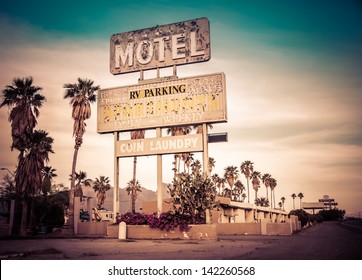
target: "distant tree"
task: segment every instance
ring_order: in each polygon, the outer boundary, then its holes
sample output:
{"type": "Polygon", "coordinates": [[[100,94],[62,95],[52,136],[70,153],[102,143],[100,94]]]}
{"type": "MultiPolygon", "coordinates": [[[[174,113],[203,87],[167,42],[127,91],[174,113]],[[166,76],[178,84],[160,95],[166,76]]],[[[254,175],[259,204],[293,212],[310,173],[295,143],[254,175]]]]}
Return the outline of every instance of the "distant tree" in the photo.
{"type": "Polygon", "coordinates": [[[295,193],[294,192],[291,196],[293,200],[293,211],[295,208],[295,198],[297,197],[295,193]]]}
{"type": "Polygon", "coordinates": [[[271,175],[267,173],[266,173],[262,175],[261,179],[264,185],[265,185],[266,191],[266,198],[269,199],[268,192],[268,188],[270,187],[270,183],[271,175]]]}
{"type": "Polygon", "coordinates": [[[281,200],[282,205],[282,209],[285,210],[284,207],[285,202],[286,198],[284,197],[282,197],[281,200]]]}
{"type": "Polygon", "coordinates": [[[270,183],[271,195],[272,208],[275,208],[275,191],[274,191],[277,185],[277,180],[275,178],[271,178],[269,179],[270,183]]]}
{"type": "Polygon", "coordinates": [[[255,199],[259,198],[258,197],[258,190],[260,187],[260,176],[261,176],[260,172],[256,171],[253,171],[251,175],[252,182],[253,188],[255,192],[255,199]]]}
{"type": "Polygon", "coordinates": [[[127,184],[126,190],[129,196],[130,194],[131,196],[131,203],[132,213],[134,213],[136,212],[136,208],[135,206],[138,192],[142,192],[142,187],[139,181],[137,179],[135,183],[132,178],[127,184]]]}
{"type": "Polygon", "coordinates": [[[242,163],[240,167],[241,173],[243,173],[245,176],[247,180],[247,191],[248,203],[250,203],[249,183],[249,180],[253,171],[253,162],[252,162],[248,160],[242,163]]]}
{"type": "Polygon", "coordinates": [[[239,176],[238,170],[237,167],[233,166],[229,166],[224,169],[224,177],[229,185],[230,187],[230,197],[232,200],[233,185],[234,187],[235,180],[237,180],[239,176]]]}
{"type": "Polygon", "coordinates": [[[109,182],[110,182],[109,178],[105,176],[100,176],[100,177],[95,179],[93,186],[93,190],[96,192],[97,203],[98,209],[101,209],[104,202],[106,198],[106,193],[111,187],[109,182]]]}
{"type": "Polygon", "coordinates": [[[302,209],[302,198],[304,197],[303,193],[299,193],[298,196],[300,200],[300,209],[302,209]]]}

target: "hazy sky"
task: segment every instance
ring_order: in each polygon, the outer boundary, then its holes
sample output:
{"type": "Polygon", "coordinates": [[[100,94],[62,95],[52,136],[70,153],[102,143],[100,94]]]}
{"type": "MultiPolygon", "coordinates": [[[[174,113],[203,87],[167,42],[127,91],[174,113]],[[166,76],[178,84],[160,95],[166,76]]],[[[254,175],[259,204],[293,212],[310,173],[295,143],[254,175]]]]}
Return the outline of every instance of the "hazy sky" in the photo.
{"type": "MultiPolygon", "coordinates": [[[[224,167],[231,165],[239,166],[245,160],[253,160],[255,169],[263,173],[269,173],[277,179],[276,198],[286,197],[286,209],[292,208],[291,194],[302,192],[306,202],[316,201],[326,194],[336,199],[341,209],[346,209],[348,213],[362,210],[362,112],[362,7],[359,1],[233,1],[125,1],[36,1],[19,1],[3,3],[0,8],[0,89],[11,83],[14,77],[32,76],[36,85],[43,88],[42,93],[48,99],[41,110],[38,127],[48,131],[55,140],[54,145],[55,154],[51,156],[50,165],[58,171],[56,182],[68,184],[73,152],[71,109],[64,95],[63,83],[75,82],[78,77],[91,79],[102,88],[137,84],[138,73],[113,76],[109,70],[109,41],[112,34],[203,17],[209,18],[211,34],[211,58],[209,62],[178,67],[178,76],[183,77],[220,72],[225,72],[227,84],[228,123],[215,125],[213,132],[229,132],[229,143],[209,144],[209,154],[216,159],[215,172],[222,176],[224,167]]],[[[83,145],[79,152],[77,170],[86,171],[91,179],[105,174],[113,180],[113,134],[96,134],[96,107],[94,104],[92,117],[88,122],[83,145]]],[[[7,120],[8,112],[5,108],[0,110],[1,146],[0,166],[15,170],[17,151],[11,152],[10,125],[7,120]]],[[[156,190],[156,157],[138,158],[138,178],[143,186],[156,190]]],[[[121,188],[132,178],[132,159],[121,159],[121,188]]],[[[171,156],[164,156],[164,182],[170,182],[172,177],[171,156]]],[[[155,71],[146,71],[146,78],[155,78],[155,71]]],[[[172,69],[161,70],[161,75],[170,75],[172,69]]],[[[261,187],[258,195],[265,196],[265,188],[261,187]]],[[[150,130],[145,136],[151,137],[155,134],[150,130]]],[[[123,138],[129,137],[129,133],[124,133],[123,138]]]]}

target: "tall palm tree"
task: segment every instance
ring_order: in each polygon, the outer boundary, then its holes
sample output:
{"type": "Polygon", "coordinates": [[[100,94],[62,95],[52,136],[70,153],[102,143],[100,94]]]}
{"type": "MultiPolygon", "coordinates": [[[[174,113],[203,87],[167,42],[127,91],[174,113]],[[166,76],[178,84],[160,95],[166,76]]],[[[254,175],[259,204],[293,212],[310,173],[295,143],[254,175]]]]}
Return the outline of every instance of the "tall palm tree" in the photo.
{"type": "MultiPolygon", "coordinates": [[[[37,123],[37,118],[39,115],[39,109],[45,101],[45,97],[38,92],[43,88],[33,85],[33,77],[27,77],[25,78],[14,78],[11,85],[6,85],[2,92],[2,100],[0,105],[0,109],[5,106],[9,108],[9,115],[8,119],[11,124],[11,130],[12,142],[11,149],[16,149],[20,152],[18,160],[19,161],[24,157],[24,153],[29,147],[32,141],[34,129],[37,123]]],[[[23,198],[17,189],[15,199],[15,203],[14,222],[11,234],[15,235],[19,234],[19,229],[22,217],[20,212],[22,207],[20,202],[23,198]]],[[[19,164],[15,173],[23,173],[25,170],[18,170],[19,164]]],[[[16,179],[22,179],[18,175],[15,180],[15,184],[20,184],[16,179]]]]}
{"type": "Polygon", "coordinates": [[[273,202],[272,204],[272,208],[274,207],[275,209],[275,190],[274,192],[276,185],[277,187],[277,180],[274,178],[270,178],[269,182],[270,181],[271,197],[271,201],[273,202]]]}
{"type": "Polygon", "coordinates": [[[15,175],[16,187],[17,192],[22,199],[23,203],[20,228],[20,235],[25,237],[26,233],[27,217],[28,203],[30,198],[40,194],[42,187],[42,171],[45,165],[45,162],[49,161],[49,153],[53,153],[52,146],[54,139],[48,136],[48,132],[41,130],[35,130],[31,138],[31,142],[28,144],[26,152],[22,153],[19,157],[19,161],[17,171],[15,175]]]}
{"type": "Polygon", "coordinates": [[[300,209],[302,209],[302,198],[304,197],[303,193],[300,192],[298,195],[298,196],[300,200],[300,209]]]}
{"type": "Polygon", "coordinates": [[[135,207],[136,209],[135,205],[137,197],[137,193],[140,192],[142,192],[142,187],[139,181],[137,179],[136,182],[133,182],[133,180],[130,180],[127,184],[126,190],[129,196],[130,194],[131,196],[131,203],[132,213],[134,213],[136,212],[135,207]],[[135,189],[134,187],[135,185],[135,189]]]}
{"type": "Polygon", "coordinates": [[[215,173],[215,174],[212,175],[211,178],[214,184],[219,190],[218,189],[218,194],[221,195],[221,191],[220,189],[221,185],[220,183],[220,179],[219,175],[215,173]]]}
{"type": "Polygon", "coordinates": [[[297,197],[295,193],[294,192],[291,196],[293,200],[293,210],[295,210],[295,198],[297,197]]]}
{"type": "MultiPolygon", "coordinates": [[[[83,171],[79,171],[79,173],[76,172],[75,175],[75,180],[74,195],[75,197],[79,197],[80,199],[80,201],[82,201],[83,195],[83,191],[82,186],[91,187],[91,179],[88,179],[87,177],[87,173],[83,171]]],[[[72,180],[72,176],[70,174],[70,180],[72,180]]]]}
{"type": "Polygon", "coordinates": [[[13,85],[6,85],[4,90],[2,91],[3,95],[3,99],[0,105],[0,108],[6,105],[9,109],[9,115],[8,119],[11,124],[12,145],[10,149],[16,149],[23,153],[30,141],[34,129],[37,123],[37,118],[39,115],[39,109],[43,104],[46,98],[38,92],[43,88],[33,85],[33,77],[27,77],[25,78],[14,78],[12,84],[13,85]]]}
{"type": "Polygon", "coordinates": [[[230,187],[230,197],[232,200],[232,195],[233,187],[235,182],[238,178],[239,177],[239,173],[237,167],[233,166],[229,166],[224,169],[224,177],[229,185],[230,187]]]}
{"type": "Polygon", "coordinates": [[[237,180],[235,183],[235,187],[234,189],[236,190],[237,200],[242,201],[242,195],[245,189],[244,185],[243,184],[240,180],[237,180]]]}
{"type": "MultiPolygon", "coordinates": [[[[167,128],[166,133],[171,135],[172,136],[188,135],[192,130],[191,126],[173,126],[175,127],[171,127],[167,128]]],[[[180,161],[182,157],[182,154],[175,154],[174,157],[175,160],[174,165],[174,177],[176,177],[176,174],[180,172],[180,161]]]]}
{"type": "Polygon", "coordinates": [[[252,182],[253,188],[255,192],[255,199],[259,198],[258,197],[257,192],[258,194],[258,190],[260,187],[260,183],[261,173],[257,171],[253,171],[251,175],[252,182]]]}
{"type": "Polygon", "coordinates": [[[209,157],[208,162],[208,171],[210,175],[214,166],[215,168],[215,163],[216,163],[215,159],[211,157],[209,157]]]}
{"type": "Polygon", "coordinates": [[[51,187],[52,179],[57,176],[56,171],[56,169],[54,169],[50,166],[45,166],[41,171],[43,176],[42,185],[42,191],[45,198],[50,191],[51,191],[51,187]]]}
{"type": "MultiPolygon", "coordinates": [[[[271,175],[267,173],[265,174],[263,174],[262,178],[261,176],[262,181],[265,186],[266,190],[266,197],[269,201],[268,190],[269,186],[270,188],[270,183],[271,175]]],[[[272,202],[272,199],[271,200],[272,202]]]]}
{"type": "Polygon", "coordinates": [[[75,180],[75,174],[77,158],[79,149],[82,144],[86,125],[85,121],[91,117],[91,108],[90,104],[96,102],[96,92],[101,88],[98,86],[93,86],[94,82],[91,80],[78,78],[77,83],[72,83],[64,84],[64,88],[67,90],[64,96],[65,99],[70,99],[70,104],[72,108],[72,119],[74,120],[73,131],[73,136],[75,136],[75,142],[73,158],[72,164],[71,179],[71,184],[69,196],[69,213],[68,228],[70,234],[74,234],[74,202],[75,180]]]}
{"type": "MultiPolygon", "coordinates": [[[[145,130],[135,130],[137,131],[132,131],[130,132],[131,138],[132,140],[139,139],[144,139],[145,137],[145,130]]],[[[138,157],[134,156],[133,167],[133,180],[134,184],[136,184],[137,180],[136,179],[136,172],[137,162],[137,158],[138,157]]],[[[136,186],[136,185],[134,185],[134,189],[132,193],[133,196],[137,194],[135,192],[136,186]]]]}
{"type": "Polygon", "coordinates": [[[252,162],[248,160],[242,163],[240,167],[241,173],[243,173],[245,176],[247,180],[247,189],[248,203],[250,203],[249,183],[249,181],[251,174],[253,171],[253,162],[252,162]]]}
{"type": "Polygon", "coordinates": [[[284,209],[285,211],[284,206],[286,198],[285,197],[281,197],[282,207],[283,211],[284,209]]]}
{"type": "Polygon", "coordinates": [[[106,198],[106,193],[111,187],[109,178],[104,176],[100,176],[100,177],[95,179],[93,186],[93,190],[96,192],[97,202],[98,209],[101,209],[104,202],[106,198]]]}

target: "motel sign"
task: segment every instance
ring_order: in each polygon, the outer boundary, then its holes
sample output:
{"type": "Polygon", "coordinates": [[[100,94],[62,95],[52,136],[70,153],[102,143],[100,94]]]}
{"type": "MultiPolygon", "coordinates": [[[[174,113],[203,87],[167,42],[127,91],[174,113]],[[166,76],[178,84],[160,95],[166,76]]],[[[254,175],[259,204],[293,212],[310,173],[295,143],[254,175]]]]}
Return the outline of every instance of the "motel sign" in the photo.
{"type": "Polygon", "coordinates": [[[178,65],[206,61],[210,59],[210,39],[209,22],[206,17],[187,21],[128,32],[116,34],[112,35],[110,41],[110,72],[115,75],[149,69],[160,68],[174,65],[178,65]]]}
{"type": "Polygon", "coordinates": [[[227,122],[226,103],[225,76],[224,73],[216,73],[214,74],[204,75],[170,80],[147,84],[140,84],[129,86],[118,87],[100,90],[98,94],[97,127],[98,133],[107,133],[117,131],[128,131],[132,130],[206,123],[227,122]]]}

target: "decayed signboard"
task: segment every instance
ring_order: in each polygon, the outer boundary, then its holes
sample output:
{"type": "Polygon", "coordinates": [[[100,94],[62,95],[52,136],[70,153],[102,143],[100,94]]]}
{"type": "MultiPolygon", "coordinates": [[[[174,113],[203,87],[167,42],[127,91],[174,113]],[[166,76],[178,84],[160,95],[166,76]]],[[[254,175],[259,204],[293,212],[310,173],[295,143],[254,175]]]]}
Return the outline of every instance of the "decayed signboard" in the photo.
{"type": "Polygon", "coordinates": [[[227,122],[226,101],[225,78],[224,72],[213,74],[175,79],[162,82],[147,84],[141,84],[100,90],[98,95],[97,126],[98,133],[104,133],[118,131],[128,131],[132,130],[195,124],[206,123],[227,122]]]}
{"type": "Polygon", "coordinates": [[[119,157],[142,156],[147,155],[170,154],[179,153],[198,152],[203,151],[203,143],[201,134],[195,134],[191,135],[175,136],[170,137],[152,138],[129,140],[117,141],[115,155],[119,157]]]}
{"type": "Polygon", "coordinates": [[[132,72],[142,70],[158,68],[175,65],[185,64],[206,61],[210,59],[210,33],[209,22],[206,17],[197,19],[139,30],[111,35],[110,43],[110,73],[117,74],[132,72]]]}

